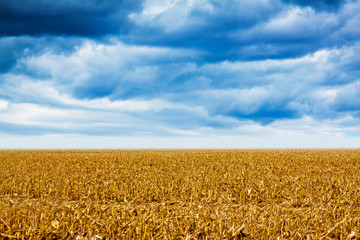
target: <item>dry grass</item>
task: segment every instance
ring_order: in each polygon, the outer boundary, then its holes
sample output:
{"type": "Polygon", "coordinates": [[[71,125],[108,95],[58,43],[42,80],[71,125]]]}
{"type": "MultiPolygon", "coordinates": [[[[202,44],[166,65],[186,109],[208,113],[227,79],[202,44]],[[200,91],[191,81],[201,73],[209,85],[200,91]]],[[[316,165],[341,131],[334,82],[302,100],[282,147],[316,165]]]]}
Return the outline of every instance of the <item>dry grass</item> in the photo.
{"type": "Polygon", "coordinates": [[[360,239],[360,150],[293,151],[287,150],[243,151],[0,151],[0,238],[7,239],[191,239],[360,239]]]}

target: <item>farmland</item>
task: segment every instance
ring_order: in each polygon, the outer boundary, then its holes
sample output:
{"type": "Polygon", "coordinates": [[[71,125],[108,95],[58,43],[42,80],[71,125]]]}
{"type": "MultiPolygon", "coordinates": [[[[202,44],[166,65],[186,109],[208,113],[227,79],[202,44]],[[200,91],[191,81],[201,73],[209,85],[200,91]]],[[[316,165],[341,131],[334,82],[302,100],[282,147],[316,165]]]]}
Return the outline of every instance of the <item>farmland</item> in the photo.
{"type": "Polygon", "coordinates": [[[360,239],[360,150],[198,150],[100,151],[9,151],[0,151],[0,238],[7,239],[191,239],[360,239]]]}

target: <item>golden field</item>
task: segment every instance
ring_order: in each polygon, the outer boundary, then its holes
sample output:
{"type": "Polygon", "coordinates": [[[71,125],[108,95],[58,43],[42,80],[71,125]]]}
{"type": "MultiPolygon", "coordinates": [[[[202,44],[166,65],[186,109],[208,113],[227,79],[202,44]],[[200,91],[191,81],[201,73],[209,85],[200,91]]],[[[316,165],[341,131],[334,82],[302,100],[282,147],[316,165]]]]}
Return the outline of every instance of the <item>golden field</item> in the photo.
{"type": "Polygon", "coordinates": [[[191,150],[175,151],[107,151],[0,151],[0,238],[5,239],[360,239],[360,150],[227,150],[195,151],[191,150]]]}

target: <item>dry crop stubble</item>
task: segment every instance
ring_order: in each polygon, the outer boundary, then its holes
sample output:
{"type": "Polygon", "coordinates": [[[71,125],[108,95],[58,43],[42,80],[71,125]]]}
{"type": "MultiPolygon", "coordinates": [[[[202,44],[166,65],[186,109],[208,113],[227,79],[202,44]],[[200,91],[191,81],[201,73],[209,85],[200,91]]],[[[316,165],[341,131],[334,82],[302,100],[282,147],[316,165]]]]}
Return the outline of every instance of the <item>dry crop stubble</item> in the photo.
{"type": "Polygon", "coordinates": [[[0,236],[5,239],[19,238],[34,239],[296,239],[360,239],[360,150],[264,150],[162,151],[0,151],[0,236]]]}

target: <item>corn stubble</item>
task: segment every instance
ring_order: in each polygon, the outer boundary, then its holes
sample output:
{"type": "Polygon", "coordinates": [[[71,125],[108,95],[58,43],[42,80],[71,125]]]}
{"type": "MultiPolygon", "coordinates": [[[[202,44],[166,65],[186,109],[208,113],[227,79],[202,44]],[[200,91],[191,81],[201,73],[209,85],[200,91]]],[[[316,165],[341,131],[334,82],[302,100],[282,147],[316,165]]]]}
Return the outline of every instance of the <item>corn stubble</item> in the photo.
{"type": "Polygon", "coordinates": [[[5,239],[360,239],[360,150],[271,150],[261,151],[253,150],[231,151],[162,151],[0,151],[0,238],[5,239]]]}

